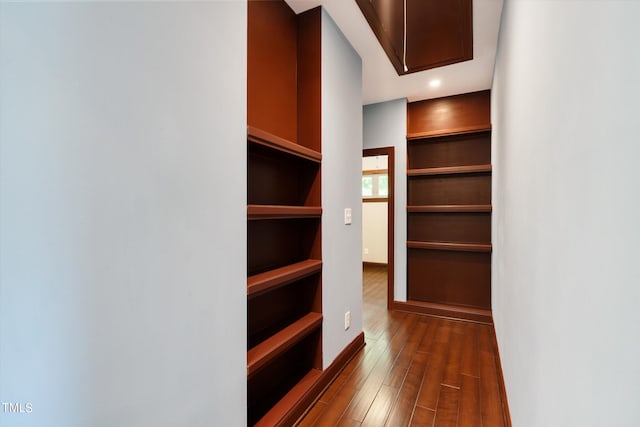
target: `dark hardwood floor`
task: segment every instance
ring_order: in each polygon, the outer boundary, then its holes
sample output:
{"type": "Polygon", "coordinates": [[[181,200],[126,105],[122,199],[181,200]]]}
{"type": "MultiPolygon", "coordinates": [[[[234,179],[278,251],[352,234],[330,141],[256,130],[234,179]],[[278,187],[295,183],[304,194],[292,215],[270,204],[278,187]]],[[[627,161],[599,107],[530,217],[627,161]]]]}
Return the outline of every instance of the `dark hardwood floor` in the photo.
{"type": "Polygon", "coordinates": [[[301,421],[299,426],[413,426],[508,427],[503,409],[492,326],[386,310],[386,269],[379,267],[365,267],[363,290],[365,347],[346,367],[301,421]]]}

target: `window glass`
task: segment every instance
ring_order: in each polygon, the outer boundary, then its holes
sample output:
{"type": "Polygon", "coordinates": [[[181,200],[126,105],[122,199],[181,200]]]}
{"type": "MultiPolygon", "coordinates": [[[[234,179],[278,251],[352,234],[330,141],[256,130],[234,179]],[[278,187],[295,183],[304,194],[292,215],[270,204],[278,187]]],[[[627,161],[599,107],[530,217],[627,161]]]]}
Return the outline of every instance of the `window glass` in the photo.
{"type": "Polygon", "coordinates": [[[388,197],[388,175],[384,174],[386,175],[377,175],[378,179],[378,193],[377,195],[381,197],[388,197]]]}
{"type": "Polygon", "coordinates": [[[373,178],[372,174],[367,176],[363,176],[362,179],[362,196],[365,197],[372,197],[373,195],[373,178]]]}
{"type": "Polygon", "coordinates": [[[388,175],[385,173],[376,173],[372,174],[370,173],[362,176],[362,196],[365,198],[384,198],[388,197],[388,175]]]}

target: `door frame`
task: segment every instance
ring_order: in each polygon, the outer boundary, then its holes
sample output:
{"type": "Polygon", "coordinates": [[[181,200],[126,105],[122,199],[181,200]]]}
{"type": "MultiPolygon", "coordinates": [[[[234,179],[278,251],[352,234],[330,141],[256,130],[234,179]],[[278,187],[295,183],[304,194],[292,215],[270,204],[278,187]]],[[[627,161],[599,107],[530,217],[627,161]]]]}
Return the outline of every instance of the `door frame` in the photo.
{"type": "Polygon", "coordinates": [[[395,242],[394,229],[395,217],[394,213],[395,199],[395,147],[382,147],[380,148],[363,149],[362,157],[369,157],[383,155],[388,155],[388,189],[389,187],[388,202],[387,233],[387,310],[392,309],[394,301],[394,285],[395,263],[395,242]]]}

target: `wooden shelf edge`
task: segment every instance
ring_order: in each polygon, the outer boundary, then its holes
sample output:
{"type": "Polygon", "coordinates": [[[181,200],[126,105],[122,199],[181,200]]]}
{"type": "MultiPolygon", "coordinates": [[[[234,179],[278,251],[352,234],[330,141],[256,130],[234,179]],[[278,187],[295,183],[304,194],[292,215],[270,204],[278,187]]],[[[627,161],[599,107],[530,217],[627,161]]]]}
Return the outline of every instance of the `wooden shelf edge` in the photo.
{"type": "Polygon", "coordinates": [[[416,169],[407,169],[407,176],[429,176],[434,175],[457,174],[473,173],[490,172],[492,171],[492,164],[484,164],[480,165],[461,166],[447,167],[428,168],[416,169]]]}
{"type": "Polygon", "coordinates": [[[306,260],[248,277],[247,282],[247,296],[250,298],[272,289],[282,286],[316,273],[322,271],[322,261],[313,259],[306,260]]]}
{"type": "Polygon", "coordinates": [[[252,126],[247,126],[247,139],[251,142],[265,146],[269,148],[289,154],[308,160],[318,163],[320,163],[322,159],[322,155],[321,153],[288,140],[277,136],[252,126]]]}
{"type": "Polygon", "coordinates": [[[407,248],[420,249],[442,250],[451,251],[478,252],[482,252],[486,253],[492,251],[492,244],[468,243],[438,242],[407,241],[407,248]]]}
{"type": "Polygon", "coordinates": [[[460,212],[469,212],[473,213],[492,212],[492,205],[414,205],[412,206],[407,206],[407,213],[436,212],[453,212],[451,213],[460,212]]]}
{"type": "Polygon", "coordinates": [[[409,300],[405,302],[394,301],[393,306],[394,310],[423,314],[459,320],[469,321],[487,324],[493,324],[492,314],[491,310],[447,304],[424,302],[420,301],[409,300]]]}
{"type": "Polygon", "coordinates": [[[491,131],[492,127],[493,126],[484,124],[485,125],[479,125],[455,128],[444,129],[432,131],[409,133],[407,133],[407,140],[411,140],[433,138],[444,136],[451,136],[467,134],[474,133],[480,133],[484,132],[491,131]]]}
{"type": "Polygon", "coordinates": [[[247,206],[247,219],[250,220],[276,219],[299,218],[319,218],[322,214],[322,208],[319,206],[294,206],[272,205],[256,205],[252,204],[247,206]]]}
{"type": "Polygon", "coordinates": [[[295,322],[254,347],[247,352],[247,374],[249,378],[262,367],[269,362],[320,327],[322,323],[322,314],[311,312],[295,322]]]}
{"type": "Polygon", "coordinates": [[[312,390],[321,377],[322,371],[318,369],[311,369],[305,376],[278,401],[253,427],[270,427],[279,424],[279,421],[284,419],[293,406],[312,390]]]}

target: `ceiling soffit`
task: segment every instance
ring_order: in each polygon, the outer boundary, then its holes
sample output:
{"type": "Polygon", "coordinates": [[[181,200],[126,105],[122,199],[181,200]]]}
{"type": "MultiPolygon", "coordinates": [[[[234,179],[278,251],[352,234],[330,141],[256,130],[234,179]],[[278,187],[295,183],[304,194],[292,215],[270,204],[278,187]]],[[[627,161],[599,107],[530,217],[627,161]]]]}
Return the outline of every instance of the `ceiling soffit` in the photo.
{"type": "Polygon", "coordinates": [[[473,59],[473,33],[472,0],[355,0],[398,74],[402,75],[466,61],[473,59]]]}

